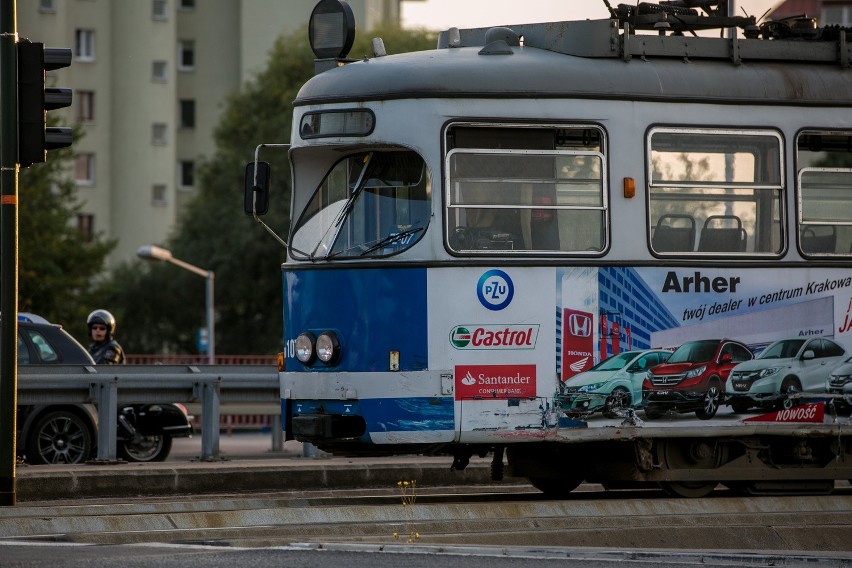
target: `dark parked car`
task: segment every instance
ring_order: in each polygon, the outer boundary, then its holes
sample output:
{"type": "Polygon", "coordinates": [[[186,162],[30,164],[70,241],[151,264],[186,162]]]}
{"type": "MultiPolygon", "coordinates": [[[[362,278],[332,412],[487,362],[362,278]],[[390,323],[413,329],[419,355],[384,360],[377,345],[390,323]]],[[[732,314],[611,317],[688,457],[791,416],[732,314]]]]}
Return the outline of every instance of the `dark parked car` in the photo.
{"type": "MultiPolygon", "coordinates": [[[[31,464],[69,463],[84,462],[96,456],[97,426],[97,410],[93,405],[83,404],[18,405],[17,429],[17,451],[31,464]]],[[[160,461],[166,458],[171,448],[171,436],[188,436],[193,432],[184,409],[172,404],[154,405],[134,405],[121,406],[117,441],[117,456],[129,461],[160,461]],[[161,427],[165,424],[172,426],[169,434],[162,434],[161,427]]],[[[61,327],[33,314],[20,313],[18,319],[18,365],[41,364],[96,365],[87,350],[61,327]]]]}
{"type": "Polygon", "coordinates": [[[715,415],[720,405],[724,402],[726,382],[731,371],[738,363],[752,359],[753,355],[747,346],[739,342],[726,339],[708,339],[685,343],[676,349],[665,363],[651,369],[643,384],[643,400],[646,418],[651,419],[659,418],[670,409],[680,412],[695,412],[699,419],[710,419],[715,415]]]}

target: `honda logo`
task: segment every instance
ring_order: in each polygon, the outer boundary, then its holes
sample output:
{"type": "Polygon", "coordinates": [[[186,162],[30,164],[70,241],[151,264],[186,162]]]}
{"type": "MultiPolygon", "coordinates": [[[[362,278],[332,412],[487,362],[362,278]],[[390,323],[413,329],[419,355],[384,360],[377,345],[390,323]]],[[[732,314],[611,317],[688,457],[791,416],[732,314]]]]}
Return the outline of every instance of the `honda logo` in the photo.
{"type": "Polygon", "coordinates": [[[569,333],[576,337],[590,337],[592,334],[592,321],[590,317],[582,314],[575,313],[569,315],[568,325],[569,333]]]}

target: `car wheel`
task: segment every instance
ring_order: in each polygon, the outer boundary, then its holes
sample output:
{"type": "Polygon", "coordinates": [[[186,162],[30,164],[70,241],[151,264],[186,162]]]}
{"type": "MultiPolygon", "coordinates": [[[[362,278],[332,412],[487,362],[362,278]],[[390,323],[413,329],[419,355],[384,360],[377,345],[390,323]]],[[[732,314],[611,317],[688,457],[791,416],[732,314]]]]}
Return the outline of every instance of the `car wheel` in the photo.
{"type": "Polygon", "coordinates": [[[788,378],[783,381],[780,390],[782,397],[780,405],[781,409],[788,409],[798,405],[799,404],[798,399],[790,398],[790,396],[803,391],[800,382],[795,378],[788,378]]]}
{"type": "Polygon", "coordinates": [[[165,460],[170,452],[172,445],[172,437],[165,435],[157,435],[153,436],[138,436],[136,439],[127,441],[119,441],[117,445],[117,453],[118,457],[127,461],[136,462],[161,462],[165,460]]]}
{"type": "Polygon", "coordinates": [[[69,464],[82,463],[89,459],[93,446],[92,442],[93,434],[87,421],[78,414],[69,410],[55,410],[47,413],[38,419],[30,433],[26,452],[28,460],[31,464],[69,464]]]}
{"type": "Polygon", "coordinates": [[[615,388],[605,401],[603,412],[604,416],[608,418],[618,418],[617,411],[629,407],[631,403],[631,396],[629,392],[626,388],[620,386],[615,388]]]}
{"type": "Polygon", "coordinates": [[[722,392],[720,383],[715,380],[711,380],[705,393],[702,402],[703,406],[696,411],[697,417],[703,420],[707,420],[715,416],[722,401],[722,392]]]}

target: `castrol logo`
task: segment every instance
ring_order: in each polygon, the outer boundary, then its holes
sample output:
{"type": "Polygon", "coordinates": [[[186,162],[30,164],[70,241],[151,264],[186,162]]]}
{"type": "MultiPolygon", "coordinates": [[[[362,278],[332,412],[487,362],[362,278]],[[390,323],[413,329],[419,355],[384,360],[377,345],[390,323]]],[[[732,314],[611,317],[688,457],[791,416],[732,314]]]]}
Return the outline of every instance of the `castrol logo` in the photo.
{"type": "Polygon", "coordinates": [[[822,423],[824,419],[825,402],[818,402],[781,410],[763,415],[745,419],[744,422],[765,422],[788,423],[822,423]]]}
{"type": "Polygon", "coordinates": [[[509,350],[534,349],[536,345],[539,328],[538,324],[531,325],[459,325],[452,328],[449,338],[451,344],[455,349],[464,350],[494,350],[498,349],[509,350]]]}

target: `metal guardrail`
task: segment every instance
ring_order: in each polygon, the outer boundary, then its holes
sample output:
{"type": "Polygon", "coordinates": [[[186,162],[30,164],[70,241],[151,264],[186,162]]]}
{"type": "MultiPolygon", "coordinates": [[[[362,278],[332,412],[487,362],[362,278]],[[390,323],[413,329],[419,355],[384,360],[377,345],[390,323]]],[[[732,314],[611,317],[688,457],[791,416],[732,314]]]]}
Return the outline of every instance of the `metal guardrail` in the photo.
{"type": "MultiPolygon", "coordinates": [[[[68,404],[94,404],[97,408],[99,426],[97,435],[98,445],[97,460],[113,462],[116,458],[116,441],[118,405],[136,403],[202,403],[202,459],[215,459],[219,457],[219,431],[221,406],[232,404],[270,404],[280,408],[280,394],[277,368],[273,366],[193,365],[128,365],[106,366],[70,365],[27,365],[18,367],[18,405],[68,404]]],[[[273,447],[280,447],[282,434],[279,410],[273,426],[273,447]]]]}

